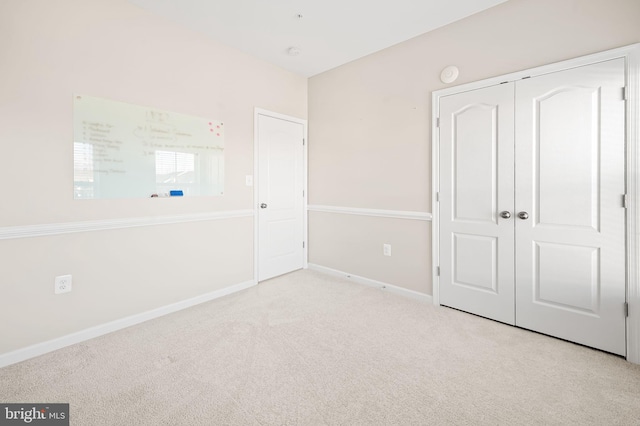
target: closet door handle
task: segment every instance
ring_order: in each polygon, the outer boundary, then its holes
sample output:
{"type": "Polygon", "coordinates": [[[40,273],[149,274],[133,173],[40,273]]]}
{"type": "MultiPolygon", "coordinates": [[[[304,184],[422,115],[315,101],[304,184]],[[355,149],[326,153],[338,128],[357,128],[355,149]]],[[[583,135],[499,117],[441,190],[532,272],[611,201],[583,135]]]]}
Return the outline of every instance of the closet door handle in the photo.
{"type": "Polygon", "coordinates": [[[267,204],[266,203],[262,203],[260,206],[260,208],[264,209],[267,208],[267,204]]]}
{"type": "Polygon", "coordinates": [[[518,213],[518,217],[523,220],[525,220],[529,218],[529,217],[528,213],[523,211],[518,213]]]}
{"type": "Polygon", "coordinates": [[[502,211],[499,216],[505,219],[509,219],[511,217],[511,213],[508,211],[502,211]]]}

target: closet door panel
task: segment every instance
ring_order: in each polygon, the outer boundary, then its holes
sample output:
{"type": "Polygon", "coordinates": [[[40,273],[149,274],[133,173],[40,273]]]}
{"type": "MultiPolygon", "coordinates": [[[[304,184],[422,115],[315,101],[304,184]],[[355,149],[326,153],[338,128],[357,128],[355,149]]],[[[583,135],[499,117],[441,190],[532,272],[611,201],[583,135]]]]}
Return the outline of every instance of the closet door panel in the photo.
{"type": "Polygon", "coordinates": [[[513,213],[513,142],[513,84],[506,84],[444,97],[440,101],[440,242],[440,303],[452,307],[514,325],[514,297],[513,218],[502,218],[500,212],[513,213]]]}
{"type": "Polygon", "coordinates": [[[516,325],[622,355],[626,353],[624,307],[626,286],[625,279],[625,210],[622,204],[622,196],[625,192],[624,171],[624,60],[618,59],[523,80],[516,82],[515,142],[516,178],[515,214],[524,213],[515,219],[516,263],[516,325]]]}

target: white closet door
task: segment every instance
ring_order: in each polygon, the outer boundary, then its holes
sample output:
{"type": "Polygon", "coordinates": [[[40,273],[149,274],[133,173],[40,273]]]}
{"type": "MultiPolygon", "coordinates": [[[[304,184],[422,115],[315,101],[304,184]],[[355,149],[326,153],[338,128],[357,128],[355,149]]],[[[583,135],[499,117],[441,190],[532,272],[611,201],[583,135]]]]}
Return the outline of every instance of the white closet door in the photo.
{"type": "Polygon", "coordinates": [[[516,82],[516,217],[516,249],[516,322],[519,326],[618,354],[625,355],[625,211],[621,199],[625,191],[624,168],[624,58],[605,62],[523,80],[516,82]]]}
{"type": "Polygon", "coordinates": [[[514,194],[513,84],[504,84],[440,98],[440,204],[440,304],[452,307],[514,325],[514,218],[502,218],[499,213],[513,214],[514,194]]]}

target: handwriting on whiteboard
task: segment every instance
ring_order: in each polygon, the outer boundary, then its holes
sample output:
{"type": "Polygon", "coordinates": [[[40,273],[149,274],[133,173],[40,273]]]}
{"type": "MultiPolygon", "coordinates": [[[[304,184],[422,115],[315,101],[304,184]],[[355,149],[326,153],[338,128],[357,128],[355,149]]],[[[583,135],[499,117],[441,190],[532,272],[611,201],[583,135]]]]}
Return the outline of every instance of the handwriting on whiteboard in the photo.
{"type": "Polygon", "coordinates": [[[206,195],[222,195],[224,186],[224,122],[217,121],[120,102],[77,94],[74,100],[74,197],[78,199],[147,197],[151,194],[168,193],[172,190],[182,190],[185,196],[206,195]]]}

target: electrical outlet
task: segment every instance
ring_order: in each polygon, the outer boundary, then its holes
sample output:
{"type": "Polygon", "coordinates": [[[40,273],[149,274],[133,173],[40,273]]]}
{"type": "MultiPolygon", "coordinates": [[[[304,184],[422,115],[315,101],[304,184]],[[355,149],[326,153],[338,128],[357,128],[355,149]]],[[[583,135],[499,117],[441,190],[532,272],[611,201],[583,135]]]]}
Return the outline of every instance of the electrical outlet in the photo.
{"type": "Polygon", "coordinates": [[[391,256],[391,245],[389,244],[383,244],[383,252],[384,256],[391,256]]]}
{"type": "Polygon", "coordinates": [[[72,275],[65,275],[61,276],[57,276],[55,279],[55,285],[54,290],[55,294],[60,294],[70,292],[72,289],[72,275]]]}

